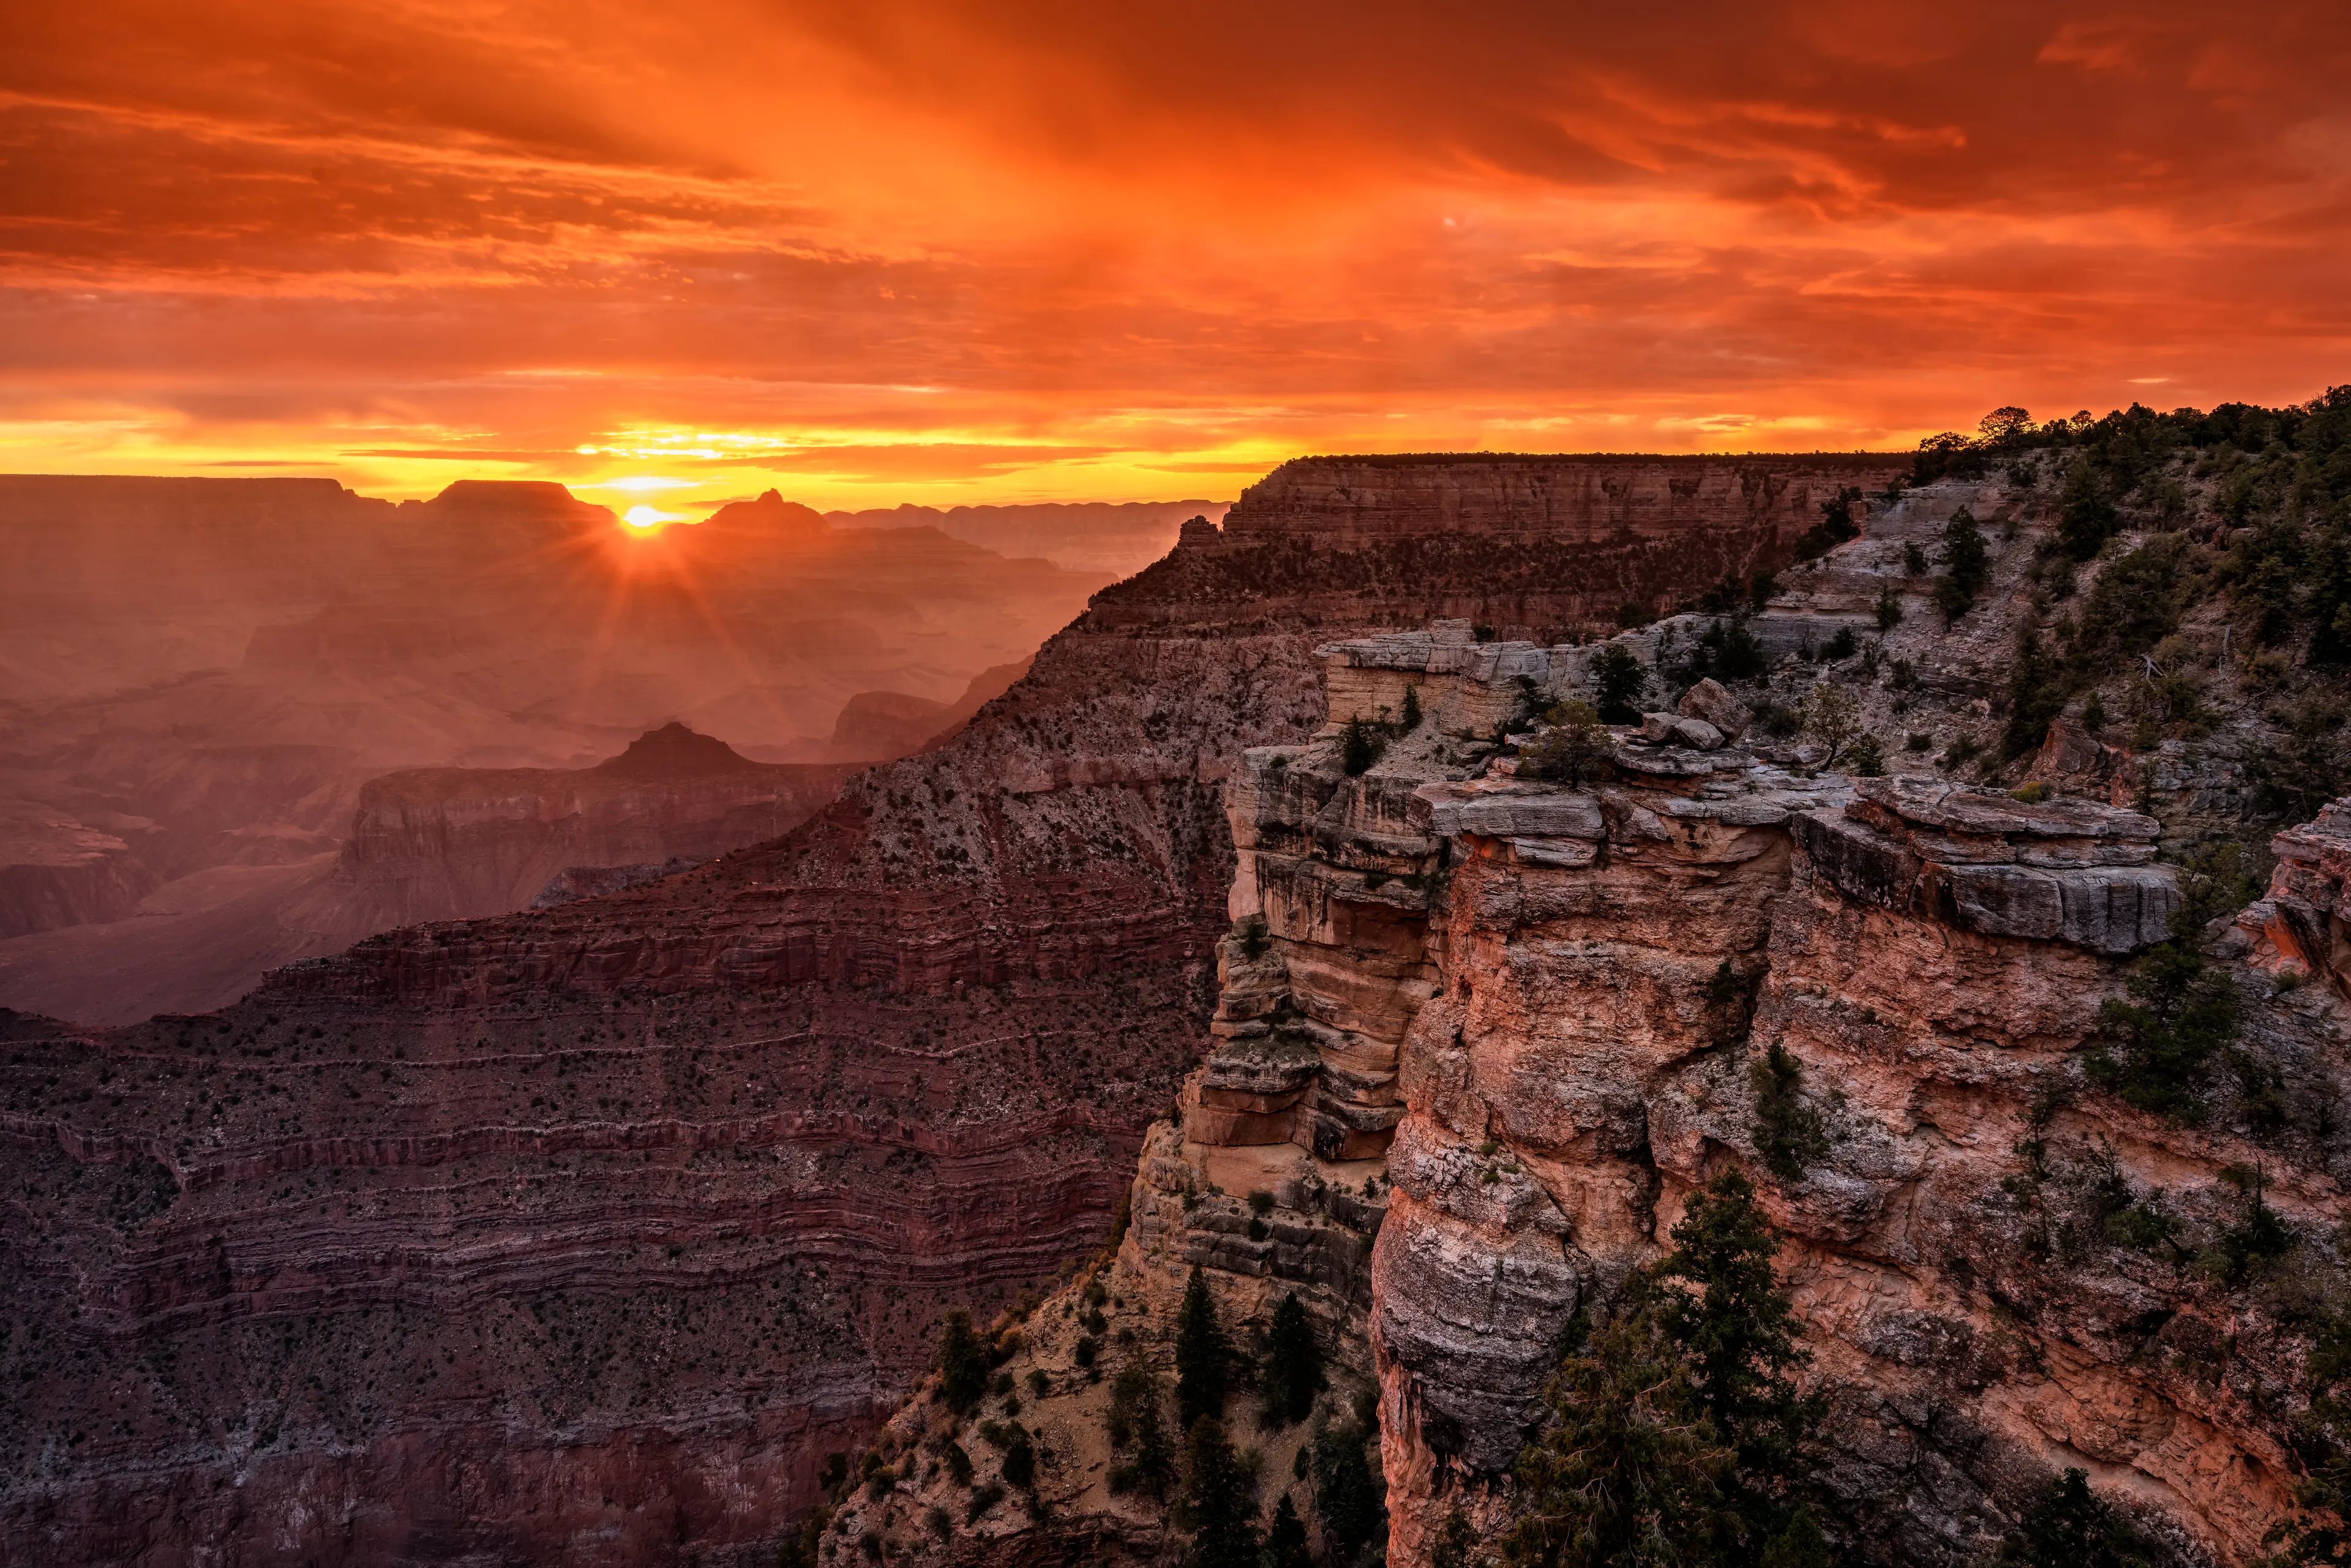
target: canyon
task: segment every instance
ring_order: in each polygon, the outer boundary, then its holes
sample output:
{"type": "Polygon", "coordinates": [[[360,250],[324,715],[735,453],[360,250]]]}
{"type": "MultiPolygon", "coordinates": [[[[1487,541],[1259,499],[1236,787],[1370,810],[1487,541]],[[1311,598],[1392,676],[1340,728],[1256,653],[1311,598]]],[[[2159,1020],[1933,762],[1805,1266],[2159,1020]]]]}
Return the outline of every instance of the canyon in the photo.
{"type": "Polygon", "coordinates": [[[1667,607],[1725,576],[1776,568],[1841,487],[1889,484],[1907,459],[1816,457],[1308,459],[1276,469],[1217,524],[1188,522],[1166,559],[1105,590],[945,747],[852,775],[828,806],[784,837],[640,887],[480,920],[406,927],[282,969],[234,1007],[99,1032],[13,1017],[0,1099],[10,1221],[0,1275],[13,1327],[0,1349],[7,1465],[0,1531],[12,1552],[53,1562],[193,1563],[195,1542],[240,1563],[485,1559],[765,1563],[820,1493],[822,1456],[862,1443],[920,1377],[944,1306],[1001,1307],[1100,1244],[1148,1130],[1205,1053],[1235,858],[1224,792],[1250,747],[1299,742],[1326,719],[1316,645],[1455,616],[1547,645],[1667,607]]]}
{"type": "MultiPolygon", "coordinates": [[[[0,605],[0,1004],[104,1023],[216,1006],[243,993],[272,965],[337,950],[391,924],[523,906],[539,887],[511,886],[507,903],[386,900],[341,858],[365,823],[370,780],[431,768],[458,811],[465,773],[579,771],[611,758],[643,733],[679,721],[764,763],[824,765],[872,760],[916,749],[974,712],[1106,578],[1005,558],[925,528],[841,529],[772,494],[723,507],[702,524],[640,532],[553,485],[461,482],[429,501],[390,504],[309,480],[177,480],[0,476],[0,532],[14,566],[0,605]],[[860,722],[878,703],[896,722],[860,722]]],[[[788,820],[742,823],[747,836],[678,852],[695,859],[781,831],[788,820]]]]}

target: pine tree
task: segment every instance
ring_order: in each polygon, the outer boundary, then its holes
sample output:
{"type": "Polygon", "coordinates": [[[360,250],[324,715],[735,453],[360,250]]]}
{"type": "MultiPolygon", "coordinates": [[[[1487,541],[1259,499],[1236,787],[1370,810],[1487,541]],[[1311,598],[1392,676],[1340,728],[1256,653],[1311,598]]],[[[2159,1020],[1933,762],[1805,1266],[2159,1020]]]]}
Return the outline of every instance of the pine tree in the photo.
{"type": "Polygon", "coordinates": [[[1788,1375],[1811,1360],[1799,1343],[1801,1324],[1773,1270],[1779,1242],[1744,1176],[1728,1169],[1693,1199],[1670,1234],[1677,1249],[1656,1265],[1649,1279],[1661,1329],[1688,1354],[1700,1402],[1737,1460],[1737,1503],[1751,1540],[1768,1540],[1784,1531],[1807,1490],[1814,1463],[1810,1445],[1824,1410],[1819,1399],[1801,1395],[1788,1375]]]}
{"type": "Polygon", "coordinates": [[[2304,1364],[2308,1406],[2294,1427],[2291,1444],[2302,1472],[2293,1488],[2298,1511],[2273,1527],[2263,1544],[2283,1548],[2271,1560],[2276,1563],[2338,1568],[2351,1563],[2351,1320],[2338,1315],[2324,1321],[2304,1364]]]}
{"type": "Polygon", "coordinates": [[[1132,1450],[1132,1458],[1111,1471],[1108,1483],[1114,1493],[1141,1491],[1163,1499],[1175,1470],[1175,1458],[1162,1414],[1163,1388],[1160,1380],[1140,1355],[1131,1355],[1113,1381],[1106,1432],[1115,1451],[1132,1450]]]}
{"type": "Polygon", "coordinates": [[[1316,1394],[1325,1385],[1319,1350],[1309,1321],[1294,1292],[1286,1293],[1274,1311],[1269,1336],[1265,1377],[1268,1418],[1280,1424],[1294,1424],[1311,1414],[1316,1394]]]}
{"type": "Polygon", "coordinates": [[[1515,1469],[1523,1512],[1503,1544],[1507,1562],[1546,1568],[1701,1568],[1724,1563],[1737,1537],[1738,1517],[1729,1500],[1735,1487],[1736,1455],[1717,1432],[1693,1380],[1689,1358],[1653,1312],[1635,1305],[1594,1331],[1567,1356],[1543,1395],[1551,1414],[1541,1435],[1523,1450],[1515,1469]]]}
{"type": "Polygon", "coordinates": [[[1378,1529],[1383,1509],[1382,1491],[1364,1454],[1368,1434],[1352,1424],[1331,1426],[1317,1437],[1311,1450],[1316,1507],[1332,1562],[1343,1565],[1353,1561],[1378,1529]]]}
{"type": "Polygon", "coordinates": [[[1175,1346],[1178,1413],[1187,1433],[1203,1418],[1221,1419],[1227,1396],[1229,1346],[1217,1318],[1216,1305],[1201,1268],[1196,1264],[1191,1270],[1178,1316],[1175,1346]]]}
{"type": "Polygon", "coordinates": [[[1343,729],[1341,738],[1341,758],[1343,771],[1350,777],[1359,776],[1368,771],[1378,760],[1381,749],[1378,737],[1374,731],[1359,716],[1352,716],[1343,729]]]}
{"type": "Polygon", "coordinates": [[[1285,1491],[1278,1502],[1276,1512],[1266,1539],[1262,1557],[1265,1568],[1312,1568],[1306,1530],[1289,1494],[1285,1491]]]}
{"type": "Polygon", "coordinates": [[[1430,1554],[1431,1568],[1473,1568],[1472,1552],[1478,1541],[1476,1530],[1462,1509],[1458,1504],[1450,1511],[1436,1536],[1430,1554]]]}
{"type": "Polygon", "coordinates": [[[2312,555],[2306,611],[2314,625],[2308,656],[2312,664],[2336,664],[2351,663],[2351,523],[2336,522],[2321,534],[2312,555]]]}
{"type": "Polygon", "coordinates": [[[937,1350],[940,1396],[949,1408],[967,1416],[976,1409],[986,1392],[989,1369],[987,1353],[973,1328],[969,1312],[956,1307],[946,1313],[937,1350]]]}
{"type": "Polygon", "coordinates": [[[1820,1402],[1799,1396],[1786,1374],[1805,1363],[1792,1308],[1771,1269],[1778,1244],[1743,1177],[1728,1171],[1691,1201],[1672,1234],[1676,1251],[1627,1283],[1615,1317],[1576,1341],[1544,1396],[1552,1415],[1517,1464],[1523,1516],[1504,1544],[1510,1563],[1563,1568],[1725,1568],[1735,1563],[1775,1568],[1827,1568],[1828,1547],[1809,1508],[1820,1402]]]}
{"type": "Polygon", "coordinates": [[[2095,469],[2085,458],[2076,460],[2070,469],[2060,503],[2058,539],[2067,556],[2079,562],[2095,557],[2108,537],[2113,533],[2116,519],[2116,509],[2095,469]]]}
{"type": "Polygon", "coordinates": [[[1252,1482],[1239,1463],[1220,1421],[1205,1416],[1192,1425],[1187,1437],[1186,1487],[1176,1511],[1176,1522],[1194,1535],[1185,1559],[1186,1568],[1259,1568],[1259,1545],[1254,1526],[1255,1506],[1252,1482]]]}
{"type": "Polygon", "coordinates": [[[2109,998],[2101,1005],[2101,1028],[2106,1040],[2087,1060],[2091,1076],[2137,1109],[2187,1123],[2201,1120],[2215,1062],[2234,1045],[2240,1030],[2243,1000],[2228,971],[2212,965],[2205,927],[2223,911],[2240,905],[2252,890],[2238,846],[2224,841],[2205,847],[2187,862],[2181,883],[2182,902],[2171,916],[2168,936],[2138,955],[2127,983],[2132,1001],[2109,998]]]}
{"type": "Polygon", "coordinates": [[[2012,760],[2037,750],[2046,739],[2052,723],[2064,710],[2064,695],[2058,683],[2056,663],[2046,654],[2037,633],[2029,626],[2021,633],[2009,685],[2009,708],[2001,742],[2002,758],[2012,760]]]}
{"type": "Polygon", "coordinates": [[[1608,643],[1595,652],[1589,667],[1595,688],[1599,721],[1604,724],[1625,724],[1640,722],[1640,701],[1649,686],[1649,673],[1634,652],[1616,643],[1608,643]]]}
{"type": "Polygon", "coordinates": [[[1424,717],[1416,686],[1407,685],[1403,701],[1399,722],[1399,733],[1408,735],[1414,733],[1421,727],[1424,717]]]}
{"type": "Polygon", "coordinates": [[[1971,608],[1990,576],[1989,549],[1970,509],[1963,506],[1956,509],[1945,527],[1942,542],[1942,561],[1945,575],[1936,585],[1935,601],[1949,622],[1957,621],[1971,608]]]}

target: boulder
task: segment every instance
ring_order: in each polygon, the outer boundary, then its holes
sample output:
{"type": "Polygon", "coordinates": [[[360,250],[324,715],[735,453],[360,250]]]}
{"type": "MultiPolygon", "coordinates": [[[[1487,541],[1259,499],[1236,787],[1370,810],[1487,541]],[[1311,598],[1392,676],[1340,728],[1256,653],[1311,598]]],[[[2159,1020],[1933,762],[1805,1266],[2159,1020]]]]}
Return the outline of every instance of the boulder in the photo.
{"type": "Polygon", "coordinates": [[[1642,715],[1639,740],[1653,744],[1662,744],[1674,739],[1677,716],[1670,713],[1654,712],[1642,715]]]}
{"type": "Polygon", "coordinates": [[[1684,694],[1677,705],[1678,713],[1688,718],[1701,721],[1719,731],[1725,742],[1735,743],[1753,721],[1753,713],[1712,677],[1701,680],[1684,694]]]}
{"type": "Polygon", "coordinates": [[[1725,744],[1725,737],[1720,729],[1705,719],[1684,717],[1677,720],[1674,727],[1675,737],[1684,744],[1700,750],[1709,751],[1721,749],[1725,744]]]}

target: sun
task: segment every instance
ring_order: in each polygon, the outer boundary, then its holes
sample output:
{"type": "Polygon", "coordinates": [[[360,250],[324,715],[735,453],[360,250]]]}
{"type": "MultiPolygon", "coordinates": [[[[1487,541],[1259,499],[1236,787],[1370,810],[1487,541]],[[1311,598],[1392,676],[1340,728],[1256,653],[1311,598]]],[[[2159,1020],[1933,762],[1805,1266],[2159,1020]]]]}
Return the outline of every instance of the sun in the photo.
{"type": "Polygon", "coordinates": [[[641,504],[629,508],[622,516],[622,521],[631,528],[642,531],[656,530],[667,524],[684,520],[684,515],[664,512],[648,504],[641,504]]]}

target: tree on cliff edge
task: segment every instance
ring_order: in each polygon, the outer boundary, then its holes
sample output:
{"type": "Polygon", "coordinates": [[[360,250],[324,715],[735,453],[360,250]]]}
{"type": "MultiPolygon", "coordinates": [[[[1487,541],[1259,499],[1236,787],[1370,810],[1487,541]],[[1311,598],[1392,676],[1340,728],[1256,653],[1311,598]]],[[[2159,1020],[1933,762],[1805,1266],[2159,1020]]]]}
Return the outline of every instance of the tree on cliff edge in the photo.
{"type": "Polygon", "coordinates": [[[1216,1305],[1201,1268],[1196,1264],[1191,1270],[1177,1320],[1175,1352],[1177,1378],[1177,1404],[1182,1425],[1188,1433],[1201,1418],[1221,1419],[1227,1394],[1230,1348],[1217,1315],[1216,1305]]]}
{"type": "Polygon", "coordinates": [[[1635,653],[1625,647],[1612,643],[1602,647],[1593,657],[1589,672],[1594,685],[1598,719],[1604,724],[1628,724],[1640,722],[1640,703],[1649,685],[1649,673],[1635,653]]]}
{"type": "Polygon", "coordinates": [[[1676,1252],[1629,1281],[1614,1318],[1582,1337],[1544,1393],[1551,1415],[1516,1466],[1525,1512],[1504,1544],[1509,1562],[1553,1568],[1679,1568],[1752,1563],[1775,1568],[1826,1568],[1829,1550],[1811,1512],[1813,1433],[1823,1415],[1819,1401],[1801,1396],[1788,1375],[1809,1359],[1797,1342],[1800,1323],[1771,1268],[1778,1243],[1744,1177],[1729,1171],[1694,1198],[1672,1233],[1676,1252]]]}

